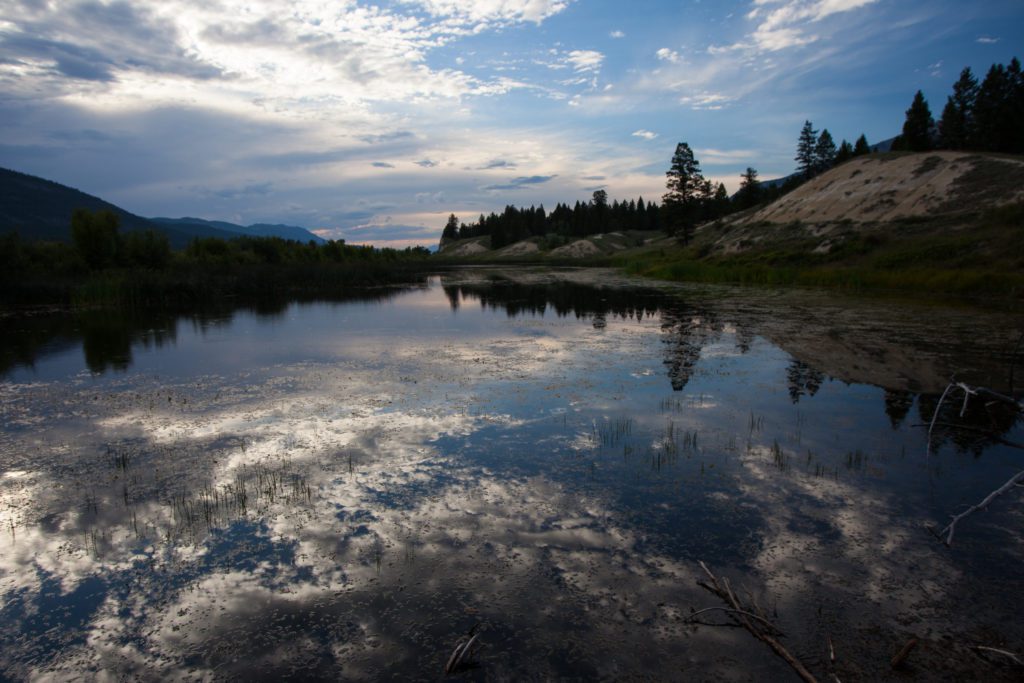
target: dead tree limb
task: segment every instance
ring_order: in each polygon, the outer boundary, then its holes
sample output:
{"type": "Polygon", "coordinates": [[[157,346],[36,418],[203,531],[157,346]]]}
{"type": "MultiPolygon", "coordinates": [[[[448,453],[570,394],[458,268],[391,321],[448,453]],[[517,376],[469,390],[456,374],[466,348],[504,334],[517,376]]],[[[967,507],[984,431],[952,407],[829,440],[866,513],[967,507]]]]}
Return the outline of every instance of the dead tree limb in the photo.
{"type": "MultiPolygon", "coordinates": [[[[788,663],[799,676],[807,683],[817,683],[817,679],[775,638],[769,633],[754,625],[748,617],[753,615],[738,602],[727,580],[724,576],[721,583],[701,560],[699,564],[710,580],[710,584],[698,580],[698,584],[713,593],[729,605],[731,609],[730,613],[747,631],[766,644],[779,656],[788,663]]],[[[762,621],[759,617],[755,617],[758,621],[762,621]]]]}
{"type": "Polygon", "coordinates": [[[757,620],[763,623],[769,628],[781,634],[781,632],[769,621],[751,612],[724,607],[716,606],[712,606],[692,612],[686,619],[686,621],[692,621],[701,614],[713,611],[719,611],[732,614],[740,614],[757,620]]]}
{"type": "Polygon", "coordinates": [[[1024,666],[1024,662],[1019,655],[1002,649],[991,647],[978,645],[973,648],[979,651],[990,652],[1000,654],[1010,658],[1018,665],[1024,666]]]}
{"type": "MultiPolygon", "coordinates": [[[[1009,404],[1019,411],[1024,411],[1024,403],[1012,397],[981,387],[972,387],[964,383],[951,381],[947,386],[937,404],[931,421],[929,425],[927,451],[930,456],[931,450],[932,432],[938,421],[939,412],[946,397],[952,388],[958,388],[964,392],[964,401],[960,412],[961,418],[966,412],[970,397],[984,395],[1009,404]]],[[[945,535],[944,544],[951,547],[957,523],[973,513],[986,508],[999,496],[1014,488],[1024,481],[1024,470],[1016,474],[1009,480],[991,493],[979,503],[970,507],[962,513],[952,516],[950,523],[937,534],[940,538],[945,535]]],[[[997,435],[993,435],[996,439],[1010,446],[1020,448],[1024,447],[1020,444],[1003,439],[997,435]]]]}
{"type": "Polygon", "coordinates": [[[1003,485],[991,493],[983,500],[979,503],[970,507],[965,511],[957,515],[953,516],[951,522],[943,529],[939,532],[939,536],[947,535],[944,542],[949,547],[952,543],[956,524],[962,519],[979,510],[985,509],[994,499],[1012,489],[1020,482],[1024,481],[1024,470],[1016,474],[1003,485]]]}

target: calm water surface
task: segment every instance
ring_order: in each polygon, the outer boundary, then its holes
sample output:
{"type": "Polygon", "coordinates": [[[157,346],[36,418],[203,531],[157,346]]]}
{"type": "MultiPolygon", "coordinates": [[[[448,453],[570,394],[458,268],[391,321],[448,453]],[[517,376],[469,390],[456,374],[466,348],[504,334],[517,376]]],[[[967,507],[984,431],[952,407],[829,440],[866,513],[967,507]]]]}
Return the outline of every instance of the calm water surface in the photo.
{"type": "MultiPolygon", "coordinates": [[[[925,428],[949,375],[1008,392],[1020,315],[835,297],[829,294],[641,285],[606,272],[468,271],[433,278],[421,288],[373,291],[345,302],[287,303],[189,314],[41,316],[0,320],[0,678],[438,679],[459,636],[476,627],[481,647],[459,679],[629,678],[708,680],[789,680],[788,666],[741,629],[689,623],[690,611],[721,604],[696,584],[701,560],[763,606],[785,634],[783,641],[822,680],[834,672],[842,680],[1014,679],[1022,674],[1008,658],[980,653],[973,645],[1024,651],[1022,495],[1014,491],[960,525],[950,549],[925,530],[983,497],[1023,467],[1021,452],[1003,442],[1024,440],[1018,417],[982,403],[947,405],[941,419],[970,429],[937,428],[928,457],[925,428]],[[903,672],[892,672],[888,661],[911,636],[921,641],[903,672]]],[[[728,624],[721,613],[705,615],[709,624],[728,624]]]]}

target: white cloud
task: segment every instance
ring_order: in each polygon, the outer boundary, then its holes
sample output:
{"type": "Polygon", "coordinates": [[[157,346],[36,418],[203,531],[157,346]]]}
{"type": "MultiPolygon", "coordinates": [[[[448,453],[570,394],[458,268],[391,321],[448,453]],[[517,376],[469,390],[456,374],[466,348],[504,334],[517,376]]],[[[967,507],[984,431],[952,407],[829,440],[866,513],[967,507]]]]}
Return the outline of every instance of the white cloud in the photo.
{"type": "Polygon", "coordinates": [[[747,149],[731,150],[724,150],[712,148],[697,148],[693,150],[695,155],[702,163],[711,164],[727,164],[748,163],[757,158],[758,152],[754,150],[747,149]]]}
{"type": "Polygon", "coordinates": [[[626,34],[620,30],[613,30],[609,35],[611,38],[618,39],[624,38],[626,34]]]}
{"type": "Polygon", "coordinates": [[[731,50],[757,49],[763,51],[773,52],[814,43],[821,39],[821,34],[810,32],[811,26],[831,16],[852,11],[875,3],[879,0],[753,0],[754,7],[746,15],[747,20],[759,22],[747,39],[731,45],[709,47],[709,53],[718,54],[731,50]]]}
{"type": "Polygon", "coordinates": [[[681,59],[678,53],[668,48],[660,48],[656,53],[656,55],[659,60],[666,61],[673,63],[678,63],[681,59]]]}
{"type": "Polygon", "coordinates": [[[599,71],[604,59],[604,55],[598,51],[590,50],[574,50],[568,53],[567,60],[574,67],[577,72],[594,72],[599,71]]]}
{"type": "Polygon", "coordinates": [[[634,131],[631,135],[635,137],[639,137],[648,140],[652,140],[658,137],[657,133],[643,129],[639,129],[641,130],[634,131]]]}
{"type": "Polygon", "coordinates": [[[983,44],[994,44],[1000,42],[1000,38],[996,37],[984,36],[980,36],[982,37],[977,38],[976,42],[983,44]]]}
{"type": "Polygon", "coordinates": [[[734,97],[720,93],[701,92],[697,94],[684,96],[680,98],[680,103],[688,106],[694,110],[718,110],[733,101],[734,97]]]}
{"type": "Polygon", "coordinates": [[[564,10],[572,0],[411,0],[410,4],[420,5],[430,13],[438,17],[456,17],[475,22],[514,22],[527,21],[538,23],[564,10]]]}

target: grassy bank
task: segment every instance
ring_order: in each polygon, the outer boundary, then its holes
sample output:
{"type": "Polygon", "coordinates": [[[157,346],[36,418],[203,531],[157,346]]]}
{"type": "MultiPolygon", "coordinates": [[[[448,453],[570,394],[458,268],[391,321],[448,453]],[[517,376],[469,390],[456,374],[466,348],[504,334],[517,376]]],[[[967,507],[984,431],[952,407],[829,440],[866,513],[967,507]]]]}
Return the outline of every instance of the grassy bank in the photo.
{"type": "Polygon", "coordinates": [[[713,247],[720,236],[712,225],[705,229],[692,246],[657,250],[621,259],[616,263],[629,273],[673,281],[759,285],[793,285],[831,287],[850,290],[885,290],[1024,298],[1024,203],[999,208],[978,216],[932,221],[916,219],[841,232],[833,239],[830,250],[816,250],[823,240],[806,238],[806,231],[788,226],[763,226],[765,240],[728,255],[713,247]]]}

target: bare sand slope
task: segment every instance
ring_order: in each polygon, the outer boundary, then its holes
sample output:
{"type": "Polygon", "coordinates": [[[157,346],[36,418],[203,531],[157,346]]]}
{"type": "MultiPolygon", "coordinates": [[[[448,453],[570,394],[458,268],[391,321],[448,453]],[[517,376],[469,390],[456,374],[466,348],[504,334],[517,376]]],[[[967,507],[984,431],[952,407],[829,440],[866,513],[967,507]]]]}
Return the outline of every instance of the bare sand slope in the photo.
{"type": "Polygon", "coordinates": [[[812,180],[768,206],[742,219],[742,223],[821,223],[847,220],[855,222],[882,222],[909,217],[981,208],[990,205],[1021,201],[1024,197],[1024,161],[1017,159],[948,151],[926,153],[876,156],[854,159],[812,180]]]}
{"type": "Polygon", "coordinates": [[[555,257],[584,258],[590,256],[603,254],[602,250],[592,241],[588,239],[581,239],[551,251],[550,255],[555,257]]]}

